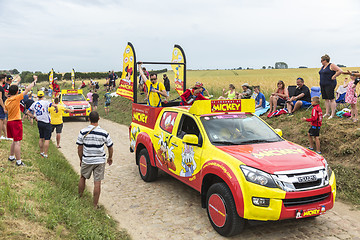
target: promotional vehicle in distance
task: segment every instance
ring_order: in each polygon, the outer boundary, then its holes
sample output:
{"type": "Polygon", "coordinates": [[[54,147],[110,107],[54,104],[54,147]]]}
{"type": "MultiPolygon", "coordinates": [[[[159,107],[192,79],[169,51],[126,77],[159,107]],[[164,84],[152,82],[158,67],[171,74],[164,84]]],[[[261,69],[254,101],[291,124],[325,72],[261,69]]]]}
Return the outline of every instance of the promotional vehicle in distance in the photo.
{"type": "Polygon", "coordinates": [[[65,113],[64,111],[63,116],[64,117],[85,117],[88,121],[88,117],[91,111],[91,106],[89,102],[86,99],[83,94],[83,90],[81,89],[69,89],[67,90],[61,90],[60,99],[60,103],[64,105],[66,109],[74,110],[72,111],[74,112],[65,113]]]}
{"type": "Polygon", "coordinates": [[[230,236],[240,233],[244,227],[246,220],[259,220],[263,221],[295,218],[316,217],[324,213],[333,207],[336,194],[336,183],[335,176],[324,157],[310,150],[282,138],[281,129],[274,130],[261,119],[252,113],[256,110],[253,98],[243,100],[207,100],[195,101],[191,107],[151,107],[141,104],[133,103],[132,122],[129,129],[130,139],[130,151],[135,152],[135,157],[141,178],[147,182],[156,180],[158,168],[162,170],[198,191],[201,195],[202,207],[207,208],[208,217],[214,229],[223,236],[230,236]]]}

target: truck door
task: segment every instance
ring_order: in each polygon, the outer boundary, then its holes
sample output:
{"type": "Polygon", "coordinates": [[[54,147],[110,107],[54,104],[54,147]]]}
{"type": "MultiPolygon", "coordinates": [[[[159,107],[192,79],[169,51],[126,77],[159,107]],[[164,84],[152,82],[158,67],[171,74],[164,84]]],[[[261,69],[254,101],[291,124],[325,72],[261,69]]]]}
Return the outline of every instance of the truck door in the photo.
{"type": "Polygon", "coordinates": [[[199,172],[201,168],[201,155],[203,150],[202,147],[202,135],[198,125],[193,117],[187,114],[182,114],[177,128],[171,141],[171,142],[175,147],[173,151],[175,156],[174,162],[176,167],[176,175],[186,178],[190,178],[199,172]],[[183,142],[183,137],[187,134],[193,134],[197,136],[199,140],[199,145],[190,145],[183,142]]]}
{"type": "Polygon", "coordinates": [[[171,143],[173,143],[173,139],[174,135],[173,136],[174,127],[179,120],[178,113],[170,111],[164,111],[161,117],[160,122],[155,124],[154,131],[154,137],[153,144],[155,152],[156,166],[165,171],[175,173],[177,169],[174,161],[175,157],[174,153],[175,145],[171,143]]]}

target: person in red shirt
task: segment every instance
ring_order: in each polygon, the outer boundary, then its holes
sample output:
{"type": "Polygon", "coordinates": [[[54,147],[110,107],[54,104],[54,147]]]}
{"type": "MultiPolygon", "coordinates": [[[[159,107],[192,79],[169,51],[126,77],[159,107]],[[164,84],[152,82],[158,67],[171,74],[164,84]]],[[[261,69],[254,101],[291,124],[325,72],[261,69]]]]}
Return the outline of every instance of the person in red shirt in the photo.
{"type": "Polygon", "coordinates": [[[182,106],[191,105],[197,100],[209,100],[209,99],[204,97],[201,93],[201,92],[203,89],[203,84],[201,83],[197,83],[193,88],[189,89],[186,90],[181,96],[182,102],[179,104],[182,106]]]}
{"type": "Polygon", "coordinates": [[[54,98],[58,97],[60,92],[60,87],[57,83],[57,77],[55,77],[53,82],[52,85],[54,96],[54,98]]]}
{"type": "Polygon", "coordinates": [[[322,110],[319,105],[320,101],[320,97],[314,97],[311,99],[311,103],[313,107],[311,118],[306,119],[308,118],[303,117],[302,120],[304,121],[311,122],[311,126],[308,133],[309,144],[310,144],[309,148],[310,150],[314,150],[314,145],[313,136],[315,140],[316,152],[321,155],[320,146],[320,141],[319,136],[320,128],[322,124],[323,114],[322,115],[322,110]]]}

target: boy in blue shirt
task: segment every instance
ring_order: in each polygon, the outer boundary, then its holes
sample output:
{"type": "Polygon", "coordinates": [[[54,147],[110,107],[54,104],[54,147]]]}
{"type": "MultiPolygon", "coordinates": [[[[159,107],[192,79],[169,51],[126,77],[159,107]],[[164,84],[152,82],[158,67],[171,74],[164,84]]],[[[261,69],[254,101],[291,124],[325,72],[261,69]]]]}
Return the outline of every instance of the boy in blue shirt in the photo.
{"type": "Polygon", "coordinates": [[[265,108],[266,106],[266,100],[264,94],[260,92],[260,86],[256,86],[255,85],[254,90],[257,95],[257,97],[255,99],[255,105],[256,103],[255,107],[256,109],[261,108],[265,108]]]}

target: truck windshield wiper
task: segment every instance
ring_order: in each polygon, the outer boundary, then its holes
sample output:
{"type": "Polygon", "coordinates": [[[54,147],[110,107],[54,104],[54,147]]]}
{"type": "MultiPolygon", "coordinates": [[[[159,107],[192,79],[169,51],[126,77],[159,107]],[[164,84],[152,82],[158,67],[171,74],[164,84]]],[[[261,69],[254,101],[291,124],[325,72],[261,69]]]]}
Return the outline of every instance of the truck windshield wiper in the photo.
{"type": "Polygon", "coordinates": [[[272,142],[276,142],[279,140],[273,140],[257,139],[252,139],[254,140],[249,140],[240,142],[239,144],[243,144],[258,143],[267,143],[272,142]]]}
{"type": "Polygon", "coordinates": [[[217,144],[232,145],[238,145],[240,144],[231,141],[227,141],[225,140],[223,141],[212,141],[213,144],[217,144]]]}

